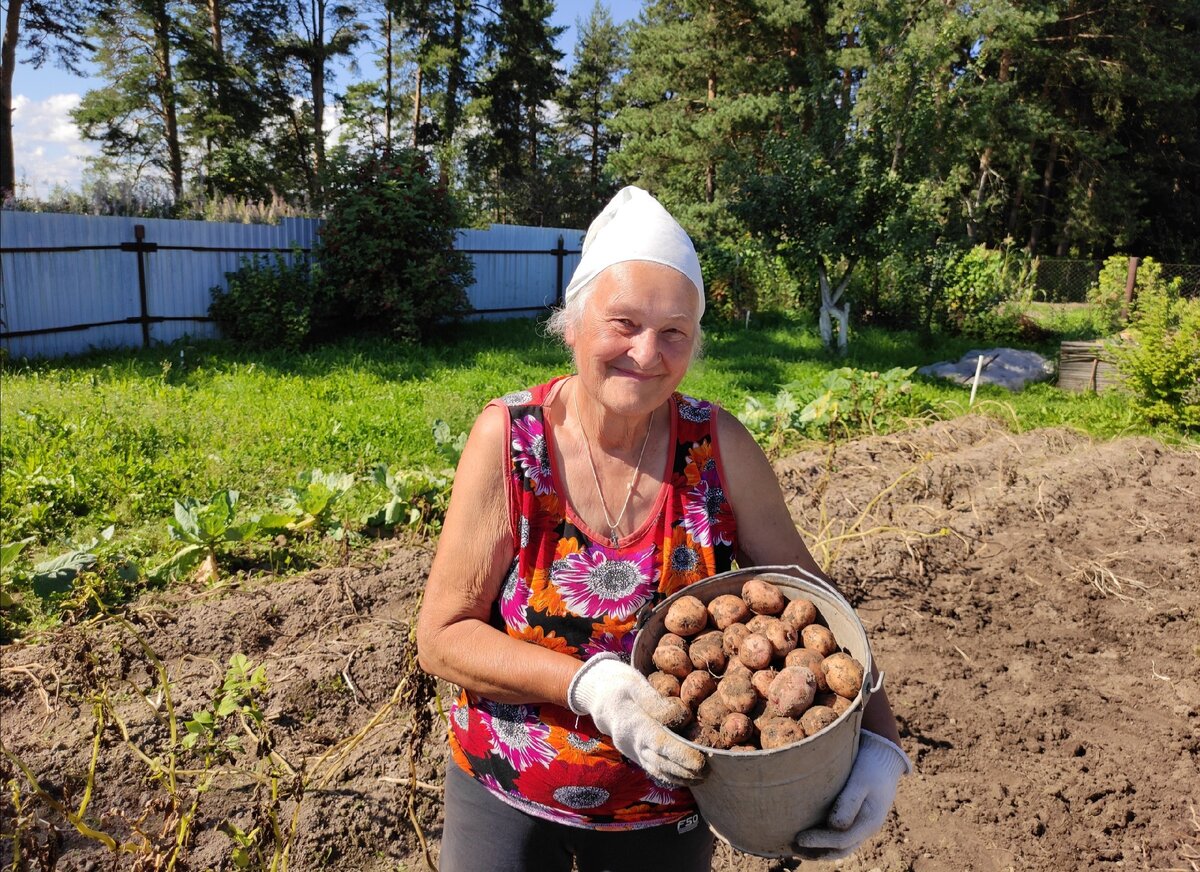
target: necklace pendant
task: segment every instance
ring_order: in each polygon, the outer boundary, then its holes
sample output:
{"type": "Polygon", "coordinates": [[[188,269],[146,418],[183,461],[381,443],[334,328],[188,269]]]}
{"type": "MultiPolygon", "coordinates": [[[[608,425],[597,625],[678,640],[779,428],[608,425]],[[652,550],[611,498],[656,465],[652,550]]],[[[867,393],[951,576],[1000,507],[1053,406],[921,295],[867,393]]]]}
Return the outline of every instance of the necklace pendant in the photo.
{"type": "Polygon", "coordinates": [[[611,547],[616,548],[618,544],[618,537],[615,529],[610,529],[610,541],[611,547]]]}

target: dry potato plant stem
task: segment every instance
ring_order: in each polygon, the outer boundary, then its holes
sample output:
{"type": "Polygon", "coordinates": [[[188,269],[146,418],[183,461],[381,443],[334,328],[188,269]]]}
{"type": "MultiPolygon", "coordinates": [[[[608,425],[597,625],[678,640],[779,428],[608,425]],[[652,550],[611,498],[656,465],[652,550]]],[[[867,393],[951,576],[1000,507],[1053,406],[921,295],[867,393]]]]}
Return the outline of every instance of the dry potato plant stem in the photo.
{"type": "Polygon", "coordinates": [[[409,752],[410,787],[408,797],[407,808],[409,818],[419,842],[426,865],[430,872],[436,872],[437,868],[430,855],[428,844],[421,825],[416,813],[415,802],[416,791],[413,787],[417,784],[414,746],[410,743],[409,752]]]}
{"type": "Polygon", "coordinates": [[[94,707],[96,724],[92,749],[83,797],[77,810],[73,810],[49,794],[41,784],[38,778],[22,760],[0,743],[0,751],[24,776],[34,793],[41,801],[64,817],[82,836],[101,844],[113,853],[131,853],[137,851],[139,846],[127,843],[120,843],[111,835],[90,826],[84,818],[92,794],[104,725],[103,707],[97,702],[94,707]]]}
{"type": "Polygon", "coordinates": [[[842,522],[840,532],[832,532],[838,521],[829,517],[826,500],[837,443],[831,443],[821,481],[818,485],[820,495],[818,526],[816,530],[802,530],[812,547],[821,569],[828,573],[838,558],[845,543],[850,541],[888,533],[898,534],[906,538],[929,539],[949,535],[951,531],[946,526],[931,532],[906,529],[892,525],[877,525],[864,529],[864,525],[882,499],[919,470],[929,461],[931,455],[923,454],[918,462],[903,472],[875,495],[849,524],[842,522]]]}
{"type": "Polygon", "coordinates": [[[1079,565],[1063,560],[1073,572],[1073,579],[1084,580],[1102,594],[1127,602],[1133,602],[1149,592],[1151,586],[1137,580],[1116,574],[1106,563],[1110,560],[1122,556],[1123,552],[1112,552],[1097,559],[1093,559],[1079,565]],[[1127,589],[1135,593],[1126,593],[1127,589]]]}
{"type": "MultiPolygon", "coordinates": [[[[298,832],[303,801],[311,785],[323,790],[341,769],[350,755],[405,699],[405,695],[421,685],[412,683],[417,670],[415,656],[388,700],[359,731],[325,751],[313,764],[295,767],[271,748],[270,738],[255,730],[241,711],[237,712],[240,729],[260,748],[271,765],[266,773],[256,767],[219,767],[220,757],[204,753],[201,768],[184,768],[179,763],[186,750],[182,741],[183,730],[172,694],[171,678],[165,665],[143,635],[126,618],[106,612],[107,617],[135,640],[154,674],[156,686],[147,691],[126,678],[136,697],[142,699],[168,734],[162,749],[144,749],[114,703],[114,689],[107,680],[101,680],[93,704],[95,729],[85,787],[78,808],[72,808],[48,793],[31,768],[1,743],[0,751],[24,775],[37,799],[66,819],[83,836],[102,845],[112,853],[139,855],[155,869],[170,871],[182,862],[189,845],[200,801],[218,780],[224,783],[241,777],[269,789],[269,800],[263,804],[264,829],[272,843],[253,868],[271,872],[287,872],[291,848],[298,832]],[[136,821],[121,816],[140,840],[125,842],[87,823],[86,814],[92,799],[104,730],[114,725],[125,745],[163,787],[168,799],[161,832],[155,837],[141,826],[149,811],[136,821]],[[286,828],[279,816],[279,801],[287,796],[294,801],[286,828]],[[285,776],[291,782],[288,790],[281,790],[285,776]],[[165,847],[161,840],[173,836],[165,847]],[[182,795],[184,785],[191,796],[182,795]]],[[[422,739],[419,728],[410,739],[408,812],[430,869],[434,868],[416,812],[415,797],[417,786],[414,747],[422,739]]]]}

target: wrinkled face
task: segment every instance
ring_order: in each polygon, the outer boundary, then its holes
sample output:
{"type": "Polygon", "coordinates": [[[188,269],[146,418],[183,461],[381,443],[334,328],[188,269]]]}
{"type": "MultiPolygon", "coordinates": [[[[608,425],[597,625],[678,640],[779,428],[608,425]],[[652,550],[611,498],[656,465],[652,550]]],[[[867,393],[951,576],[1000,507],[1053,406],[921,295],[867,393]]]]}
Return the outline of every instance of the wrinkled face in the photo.
{"type": "Polygon", "coordinates": [[[698,335],[697,314],[699,308],[696,288],[687,277],[673,268],[647,261],[631,261],[612,265],[595,279],[596,285],[577,324],[568,328],[564,337],[575,358],[577,369],[589,394],[616,414],[643,415],[660,406],[676,389],[686,373],[698,335]]]}

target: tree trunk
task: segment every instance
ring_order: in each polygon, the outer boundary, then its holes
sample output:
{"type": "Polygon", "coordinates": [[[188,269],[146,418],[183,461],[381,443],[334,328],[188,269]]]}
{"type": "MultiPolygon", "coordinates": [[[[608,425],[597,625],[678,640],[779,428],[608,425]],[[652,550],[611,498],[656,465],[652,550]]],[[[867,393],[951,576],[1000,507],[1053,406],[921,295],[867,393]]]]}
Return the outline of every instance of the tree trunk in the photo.
{"type": "Polygon", "coordinates": [[[415,150],[418,145],[418,139],[422,106],[422,93],[423,81],[422,70],[419,60],[416,66],[415,75],[413,104],[413,120],[412,145],[415,150]]]}
{"type": "Polygon", "coordinates": [[[165,1],[154,4],[154,32],[158,73],[158,87],[168,154],[168,167],[176,208],[181,203],[183,188],[182,154],[178,129],[176,99],[171,58],[170,27],[171,23],[165,1]]]}
{"type": "MultiPolygon", "coordinates": [[[[705,177],[705,202],[709,204],[713,203],[715,198],[716,174],[716,164],[711,158],[706,162],[705,177]]],[[[715,73],[709,73],[708,80],[707,98],[709,105],[715,100],[717,93],[717,83],[715,73]]]]}
{"type": "Polygon", "coordinates": [[[312,94],[314,146],[314,173],[310,194],[314,203],[320,203],[320,181],[323,177],[326,160],[324,126],[325,98],[325,0],[317,0],[310,5],[312,50],[309,62],[310,82],[312,94]]]}
{"type": "Polygon", "coordinates": [[[1044,222],[1052,191],[1058,155],[1059,144],[1057,136],[1053,135],[1050,142],[1050,150],[1047,156],[1042,179],[1042,188],[1036,212],[1031,224],[1030,234],[1026,248],[1031,254],[1036,253],[1043,229],[1044,222]]]}
{"type": "Polygon", "coordinates": [[[592,198],[596,197],[599,190],[600,163],[599,158],[599,145],[600,125],[598,119],[598,108],[597,114],[593,116],[591,127],[592,140],[590,151],[589,174],[589,188],[592,198]]]}
{"type": "Polygon", "coordinates": [[[459,118],[459,93],[463,85],[463,65],[466,11],[470,9],[469,0],[456,0],[453,4],[453,15],[451,31],[450,58],[447,69],[442,128],[443,157],[439,162],[439,181],[445,187],[449,182],[448,163],[453,152],[453,146],[459,118]]]}
{"type": "Polygon", "coordinates": [[[849,302],[844,302],[838,306],[850,281],[854,265],[853,259],[848,263],[845,271],[835,290],[831,288],[831,282],[823,258],[818,260],[818,275],[821,297],[821,307],[819,315],[819,331],[826,350],[833,350],[832,322],[836,320],[838,327],[837,345],[839,353],[845,355],[848,346],[849,310],[849,302]]]}
{"type": "Polygon", "coordinates": [[[9,0],[5,19],[2,48],[0,52],[0,204],[15,193],[15,159],[12,132],[12,117],[13,109],[12,86],[15,69],[16,46],[19,35],[22,0],[9,0]]]}
{"type": "MultiPolygon", "coordinates": [[[[979,175],[974,197],[968,209],[968,219],[966,227],[968,237],[972,242],[976,241],[979,230],[978,212],[981,208],[988,178],[992,175],[991,162],[993,147],[989,144],[984,150],[979,163],[979,175]]],[[[1009,80],[1011,63],[1011,50],[1005,49],[1002,53],[997,81],[1004,84],[1009,80]]]]}
{"type": "MultiPolygon", "coordinates": [[[[207,7],[209,18],[211,46],[215,60],[224,67],[223,38],[221,0],[208,0],[207,7]]],[[[212,132],[205,132],[205,187],[207,195],[210,199],[215,195],[215,186],[212,179],[212,161],[214,146],[212,132]]],[[[216,106],[220,104],[221,93],[220,82],[208,82],[211,105],[216,106]]]]}
{"type": "Polygon", "coordinates": [[[385,153],[390,154],[392,145],[393,84],[393,18],[390,9],[386,13],[385,26],[385,82],[384,105],[385,127],[385,153]]]}

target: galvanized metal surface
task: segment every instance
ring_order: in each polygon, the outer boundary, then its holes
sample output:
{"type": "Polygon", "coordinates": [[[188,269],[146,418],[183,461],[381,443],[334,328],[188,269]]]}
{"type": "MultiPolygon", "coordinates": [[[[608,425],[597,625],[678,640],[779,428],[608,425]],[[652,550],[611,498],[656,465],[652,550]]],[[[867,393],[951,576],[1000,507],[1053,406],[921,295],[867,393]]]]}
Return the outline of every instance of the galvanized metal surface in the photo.
{"type": "MultiPolygon", "coordinates": [[[[169,343],[184,337],[209,338],[219,335],[216,326],[206,320],[213,287],[226,288],[226,274],[237,269],[246,258],[271,257],[272,249],[289,258],[292,248],[310,249],[316,241],[321,221],[314,219],[284,219],[278,226],[44,213],[0,212],[0,344],[14,357],[59,357],[101,348],[136,347],[143,345],[141,287],[145,288],[145,311],[149,319],[175,319],[144,324],[151,343],[169,343]],[[143,226],[143,252],[136,251],[136,226],[143,226]],[[66,330],[77,325],[129,322],[66,330]],[[139,281],[138,256],[144,271],[144,283],[139,281]],[[13,335],[30,331],[49,331],[31,335],[13,335]]],[[[472,253],[476,282],[467,290],[472,306],[488,318],[536,314],[554,303],[578,262],[583,230],[493,225],[489,230],[461,230],[455,247],[472,253]],[[552,249],[572,252],[553,256],[552,249]]]]}

